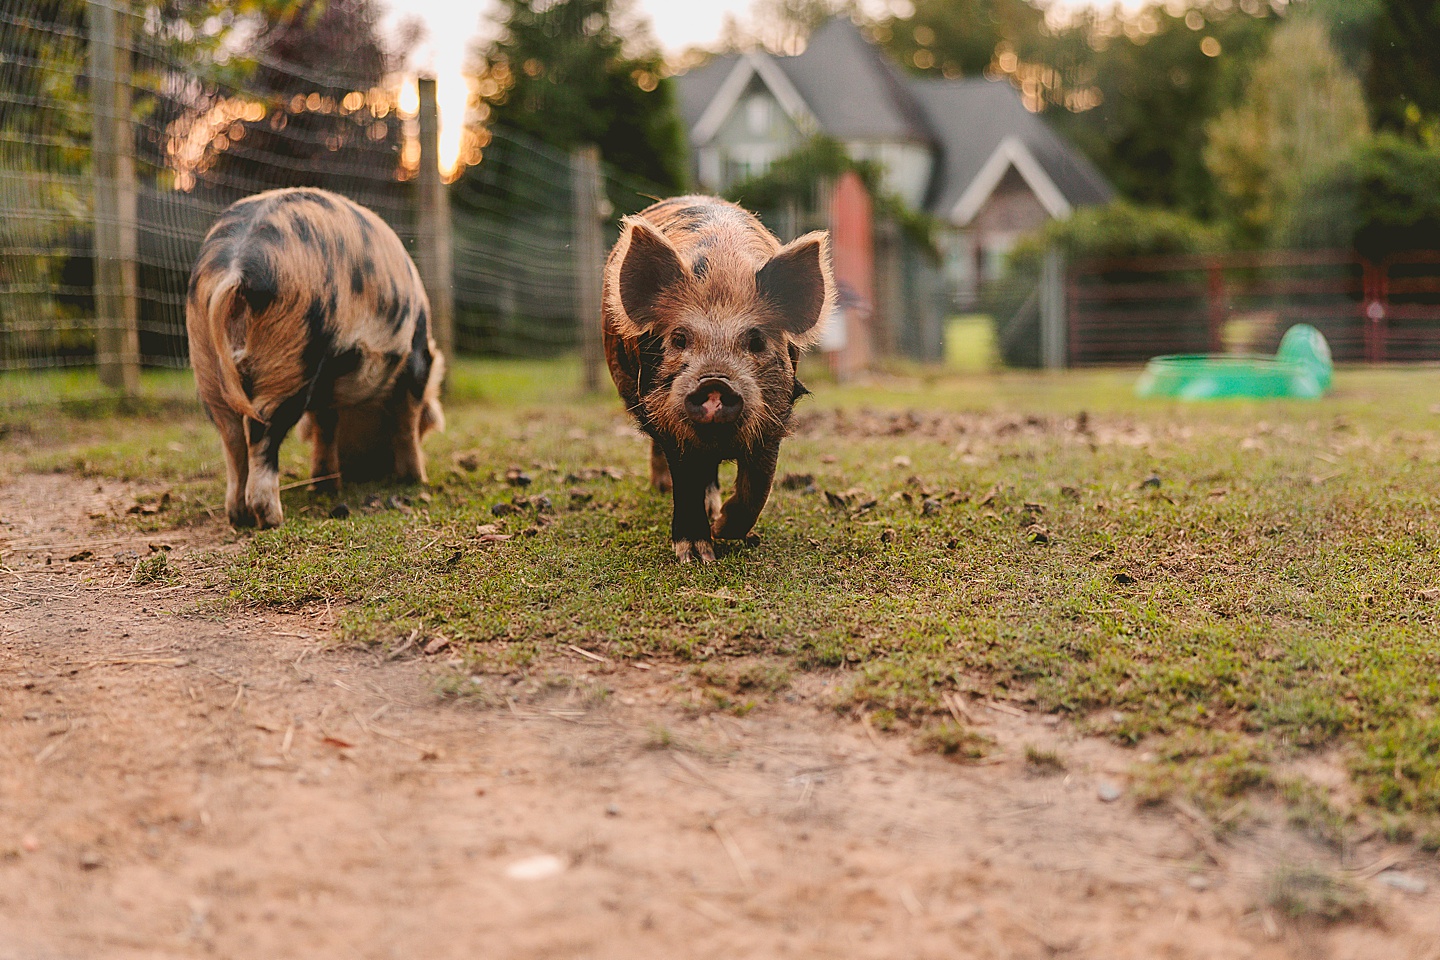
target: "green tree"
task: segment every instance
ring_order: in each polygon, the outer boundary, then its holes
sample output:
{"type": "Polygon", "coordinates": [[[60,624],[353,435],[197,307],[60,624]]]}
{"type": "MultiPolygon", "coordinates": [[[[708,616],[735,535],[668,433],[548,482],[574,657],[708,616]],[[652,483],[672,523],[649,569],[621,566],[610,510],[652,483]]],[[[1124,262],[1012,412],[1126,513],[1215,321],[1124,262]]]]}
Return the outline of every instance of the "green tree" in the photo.
{"type": "Polygon", "coordinates": [[[1201,253],[1214,249],[1217,245],[1214,231],[1193,218],[1167,210],[1136,205],[1124,200],[1117,200],[1104,206],[1081,208],[1065,220],[1054,220],[1018,241],[1009,260],[1013,269],[1037,274],[1045,251],[1058,249],[1071,259],[1112,258],[1201,253]]]}
{"type": "Polygon", "coordinates": [[[915,0],[913,15],[903,18],[892,16],[876,23],[876,35],[892,57],[912,70],[950,77],[977,76],[988,69],[1007,48],[1025,58],[1040,57],[1045,19],[1044,12],[1028,0],[915,0]]]}
{"type": "Polygon", "coordinates": [[[1440,39],[1440,0],[1305,0],[1306,8],[1323,18],[1330,26],[1335,45],[1361,79],[1376,129],[1433,136],[1440,132],[1440,39]]]}
{"type": "Polygon", "coordinates": [[[800,52],[804,40],[828,19],[837,16],[860,18],[857,0],[757,0],[752,6],[752,15],[748,27],[743,27],[733,20],[728,22],[721,43],[721,48],[728,51],[741,51],[758,45],[779,54],[795,54],[800,52]]]}
{"type": "MultiPolygon", "coordinates": [[[[293,186],[328,186],[369,201],[377,183],[394,178],[399,171],[403,136],[398,120],[375,115],[389,111],[362,94],[378,86],[403,58],[403,51],[390,51],[379,35],[381,8],[378,0],[269,0],[252,8],[244,28],[252,37],[239,81],[246,98],[264,104],[264,110],[237,120],[211,140],[196,167],[203,187],[224,202],[264,189],[293,186]]],[[[204,124],[211,108],[236,91],[223,81],[198,103],[181,105],[188,119],[204,124]]]]}
{"type": "Polygon", "coordinates": [[[825,203],[826,189],[844,174],[853,172],[865,186],[878,215],[899,225],[911,242],[934,259],[939,257],[937,233],[941,224],[925,212],[910,209],[901,198],[883,187],[884,169],[877,161],[853,159],[842,143],[828,136],[816,135],[789,154],[776,160],[766,172],[733,184],[726,193],[726,198],[752,209],[769,212],[792,204],[802,210],[815,211],[825,203]]]}
{"type": "Polygon", "coordinates": [[[1031,83],[1049,102],[1045,118],[1089,155],[1123,195],[1138,203],[1180,210],[1206,220],[1217,210],[1215,184],[1203,161],[1207,122],[1238,100],[1251,67],[1264,53],[1266,40],[1278,21],[1266,6],[1254,15],[1230,5],[1205,4],[1186,9],[1152,6],[1129,17],[1093,13],[1050,37],[1040,62],[1054,66],[1053,76],[1030,69],[1031,83]]]}
{"type": "Polygon", "coordinates": [[[1391,253],[1411,249],[1440,250],[1440,148],[1414,143],[1392,133],[1384,132],[1359,144],[1338,162],[1307,181],[1279,228],[1279,239],[1288,246],[1319,248],[1342,248],[1352,246],[1371,258],[1379,259],[1391,253]]]}
{"type": "Polygon", "coordinates": [[[1210,123],[1205,162],[1220,187],[1226,219],[1236,240],[1254,246],[1270,241],[1276,224],[1287,217],[1299,194],[1302,183],[1331,166],[1370,134],[1361,85],[1332,49],[1324,23],[1314,17],[1291,20],[1274,33],[1266,58],[1256,66],[1243,101],[1210,123]]]}
{"type": "Polygon", "coordinates": [[[1093,160],[1123,195],[1139,203],[1182,209],[1193,216],[1209,217],[1215,210],[1215,184],[1202,159],[1207,122],[1238,99],[1251,66],[1263,54],[1266,39],[1279,19],[1269,6],[1205,0],[1184,7],[1155,2],[1137,11],[1088,9],[1063,22],[1047,22],[1043,5],[1032,0],[914,0],[914,16],[886,18],[875,24],[876,36],[893,56],[911,70],[925,75],[1005,78],[1015,86],[1031,109],[1045,112],[1047,120],[1093,160]]]}
{"type": "Polygon", "coordinates": [[[565,150],[590,142],[598,146],[605,160],[630,175],[643,178],[668,190],[682,187],[686,179],[684,134],[663,60],[653,46],[630,50],[625,37],[639,38],[635,23],[622,22],[626,11],[620,0],[501,0],[503,34],[484,51],[477,85],[480,99],[476,112],[482,123],[509,128],[565,150]]]}

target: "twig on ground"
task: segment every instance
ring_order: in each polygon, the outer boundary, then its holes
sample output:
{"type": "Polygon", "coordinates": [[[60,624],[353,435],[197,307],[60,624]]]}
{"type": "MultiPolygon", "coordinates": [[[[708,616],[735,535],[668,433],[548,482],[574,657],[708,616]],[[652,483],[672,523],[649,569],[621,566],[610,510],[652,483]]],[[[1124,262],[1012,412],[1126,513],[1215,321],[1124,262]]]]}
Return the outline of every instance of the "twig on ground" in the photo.
{"type": "Polygon", "coordinates": [[[710,827],[717,836],[723,848],[731,860],[737,874],[745,888],[754,887],[756,881],[753,871],[738,844],[720,819],[711,820],[710,827]]]}
{"type": "Polygon", "coordinates": [[[281,492],[312,484],[331,480],[340,479],[341,475],[338,473],[319,477],[307,478],[280,485],[277,489],[281,492]]]}
{"type": "Polygon", "coordinates": [[[672,750],[668,753],[671,758],[678,766],[702,785],[717,791],[728,798],[735,796],[732,792],[718,783],[693,761],[679,753],[672,750]]]}
{"type": "Polygon", "coordinates": [[[1191,836],[1210,860],[1223,869],[1227,866],[1227,859],[1220,845],[1216,840],[1214,834],[1214,826],[1204,814],[1185,800],[1175,797],[1170,797],[1169,804],[1184,816],[1178,821],[1185,832],[1191,836]]]}
{"type": "Polygon", "coordinates": [[[410,748],[419,752],[421,760],[431,760],[439,758],[440,752],[438,748],[428,746],[402,736],[368,724],[351,710],[350,714],[362,731],[383,738],[410,748]]]}
{"type": "Polygon", "coordinates": [[[1393,867],[1407,862],[1410,858],[1408,854],[1403,852],[1397,852],[1382,856],[1366,866],[1346,869],[1346,873],[1359,879],[1367,879],[1375,876],[1393,867]]]}
{"type": "Polygon", "coordinates": [[[71,722],[67,729],[56,739],[36,753],[34,761],[37,765],[41,765],[51,758],[79,727],[79,723],[71,722]]]}
{"type": "Polygon", "coordinates": [[[117,665],[158,665],[183,666],[190,662],[182,658],[117,657],[70,663],[69,666],[80,668],[117,665]]]}
{"type": "Polygon", "coordinates": [[[943,701],[954,718],[960,725],[975,725],[977,721],[964,706],[958,693],[946,692],[941,695],[943,701]]]}

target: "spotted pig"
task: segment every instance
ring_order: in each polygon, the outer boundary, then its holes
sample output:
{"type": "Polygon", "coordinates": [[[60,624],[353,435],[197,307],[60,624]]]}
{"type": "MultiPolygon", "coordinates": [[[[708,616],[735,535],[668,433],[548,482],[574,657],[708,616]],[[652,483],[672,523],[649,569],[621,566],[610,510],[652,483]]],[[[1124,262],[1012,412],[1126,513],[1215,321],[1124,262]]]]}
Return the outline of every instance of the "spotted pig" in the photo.
{"type": "Polygon", "coordinates": [[[736,205],[711,197],[689,196],[664,200],[627,219],[605,269],[602,326],[607,363],[620,394],[641,428],[652,438],[651,479],[656,489],[673,493],[671,540],[680,563],[714,561],[714,539],[754,539],[752,529],[770,494],[779,451],[795,400],[807,392],[795,375],[801,349],[818,339],[820,324],[834,306],[835,291],[826,232],[811,233],[784,246],[751,214],[736,205]],[[734,494],[721,504],[718,464],[731,460],[738,464],[734,494]]]}
{"type": "Polygon", "coordinates": [[[426,482],[421,437],[444,425],[438,394],[445,364],[429,333],[429,303],[416,269],[396,234],[374,213],[338,195],[316,188],[273,190],[241,200],[225,211],[206,236],[190,279],[186,308],[190,355],[202,401],[221,436],[227,461],[226,513],[234,526],[274,527],[283,522],[278,480],[278,450],[287,433],[303,419],[301,434],[313,442],[311,482],[316,489],[333,489],[338,481],[386,478],[426,482]]]}

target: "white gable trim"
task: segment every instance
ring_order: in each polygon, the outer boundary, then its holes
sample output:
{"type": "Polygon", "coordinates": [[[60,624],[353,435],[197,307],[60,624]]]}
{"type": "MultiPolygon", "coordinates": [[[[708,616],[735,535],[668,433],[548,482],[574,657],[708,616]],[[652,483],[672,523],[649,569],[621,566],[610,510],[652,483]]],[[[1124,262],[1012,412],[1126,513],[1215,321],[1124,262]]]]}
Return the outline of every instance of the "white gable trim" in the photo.
{"type": "Polygon", "coordinates": [[[785,74],[768,55],[762,52],[747,52],[741,56],[693,128],[692,139],[695,144],[704,145],[712,139],[737,105],[752,77],[758,76],[794,123],[803,130],[813,129],[817,126],[813,113],[785,74]]]}
{"type": "Polygon", "coordinates": [[[950,214],[950,221],[960,227],[968,226],[991,196],[1011,167],[1017,170],[1050,216],[1057,219],[1066,218],[1072,211],[1072,206],[1024,143],[1017,137],[1009,136],[1002,141],[957,202],[950,214]]]}

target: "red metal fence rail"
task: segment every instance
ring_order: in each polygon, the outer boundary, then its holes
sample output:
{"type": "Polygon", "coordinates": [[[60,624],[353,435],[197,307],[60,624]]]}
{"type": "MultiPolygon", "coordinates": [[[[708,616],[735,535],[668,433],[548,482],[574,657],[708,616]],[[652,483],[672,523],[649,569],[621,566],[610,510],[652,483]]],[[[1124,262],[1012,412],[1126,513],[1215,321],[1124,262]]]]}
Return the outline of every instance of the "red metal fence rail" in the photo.
{"type": "Polygon", "coordinates": [[[1256,352],[1272,352],[1286,329],[1296,323],[1312,323],[1325,335],[1337,360],[1375,362],[1440,361],[1440,251],[1412,252],[1374,263],[1351,251],[1330,250],[1171,256],[1081,261],[1072,265],[1067,279],[1068,353],[1070,366],[1136,363],[1160,354],[1218,352],[1228,348],[1256,352]]]}

